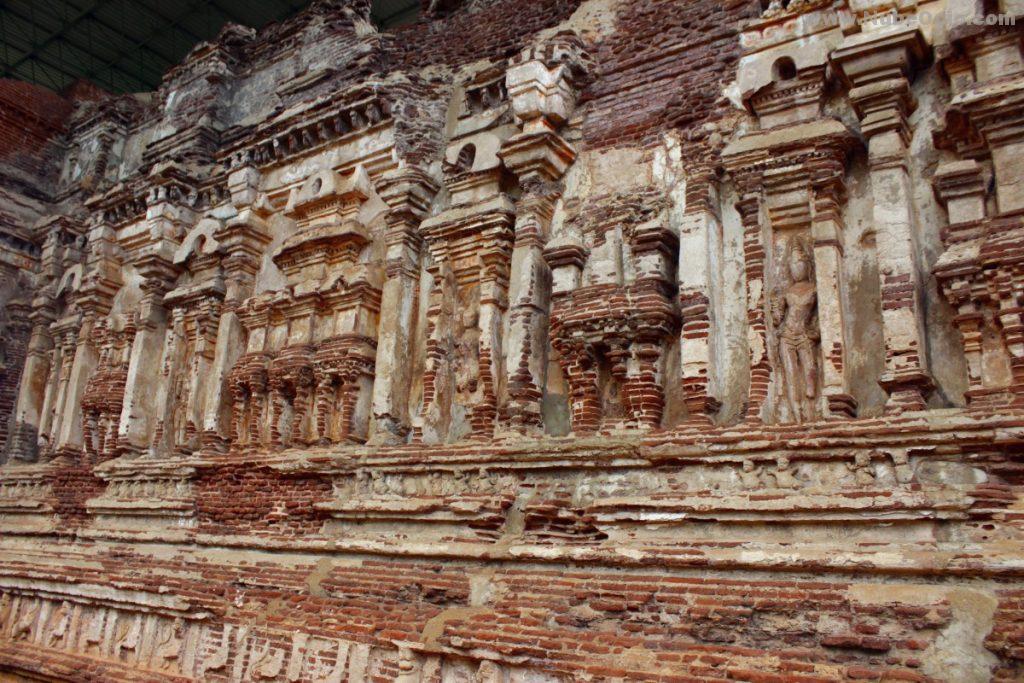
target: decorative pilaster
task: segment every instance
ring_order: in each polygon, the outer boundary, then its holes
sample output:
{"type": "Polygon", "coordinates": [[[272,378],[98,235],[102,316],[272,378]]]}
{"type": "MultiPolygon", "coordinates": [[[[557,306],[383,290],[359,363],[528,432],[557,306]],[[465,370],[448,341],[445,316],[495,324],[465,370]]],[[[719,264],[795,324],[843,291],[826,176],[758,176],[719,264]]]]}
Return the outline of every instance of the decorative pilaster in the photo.
{"type": "Polygon", "coordinates": [[[474,438],[489,439],[493,437],[499,410],[498,401],[500,384],[504,381],[501,348],[503,316],[508,308],[507,294],[509,284],[508,253],[490,252],[482,255],[483,266],[481,272],[479,310],[478,384],[481,401],[472,407],[470,421],[474,438]]]}
{"type": "Polygon", "coordinates": [[[509,312],[504,342],[506,398],[502,410],[502,422],[516,433],[539,433],[542,428],[541,404],[547,381],[547,334],[551,304],[550,277],[544,254],[555,204],[562,194],[561,180],[576,158],[576,152],[558,133],[574,112],[579,90],[590,64],[581,42],[574,34],[561,34],[551,40],[526,49],[514,59],[506,75],[506,84],[515,117],[523,132],[505,141],[499,154],[506,167],[518,177],[523,193],[518,205],[509,277],[509,312]]]}
{"type": "Polygon", "coordinates": [[[761,225],[761,200],[756,194],[748,193],[742,196],[736,205],[743,224],[743,243],[747,298],[748,342],[750,357],[750,376],[745,414],[747,420],[759,421],[772,379],[772,365],[769,360],[765,292],[765,251],[761,225]]]}
{"type": "MultiPolygon", "coordinates": [[[[602,408],[599,394],[597,361],[584,341],[554,338],[552,342],[560,357],[560,363],[569,384],[569,403],[571,424],[574,432],[578,434],[594,433],[600,427],[602,408]]],[[[571,297],[572,293],[581,288],[583,271],[590,254],[579,239],[570,234],[556,238],[549,242],[544,252],[544,258],[552,274],[552,301],[557,301],[571,297]]]]}
{"type": "Polygon", "coordinates": [[[828,54],[842,41],[845,22],[838,6],[795,4],[791,7],[774,6],[744,28],[744,53],[737,80],[744,103],[758,118],[760,129],[744,133],[721,152],[727,170],[734,176],[741,199],[737,205],[744,225],[751,380],[747,408],[747,419],[798,423],[855,416],[856,411],[846,359],[846,340],[850,334],[845,312],[842,219],[847,161],[857,137],[824,109],[829,85],[828,54]]]}
{"type": "Polygon", "coordinates": [[[690,419],[708,421],[721,408],[721,402],[709,393],[711,361],[712,309],[710,281],[718,264],[711,256],[715,244],[720,245],[722,227],[718,211],[719,200],[717,179],[711,170],[703,170],[687,177],[686,206],[679,230],[679,303],[682,322],[680,348],[684,395],[690,419]]]}
{"type": "Polygon", "coordinates": [[[25,462],[34,462],[39,458],[38,443],[42,421],[54,344],[49,329],[56,317],[56,307],[51,297],[44,295],[35,299],[30,317],[32,328],[25,365],[21,379],[13,419],[13,426],[5,454],[13,459],[25,462]]]}
{"type": "Polygon", "coordinates": [[[1024,315],[1021,308],[1020,265],[1022,253],[1022,228],[1020,218],[1024,203],[1024,99],[1024,53],[1021,49],[1020,17],[1016,26],[981,26],[973,14],[956,15],[949,32],[949,43],[943,46],[941,65],[953,93],[945,112],[944,127],[933,134],[936,146],[955,152],[963,161],[942,163],[934,178],[936,193],[949,211],[949,227],[942,233],[946,249],[933,271],[947,298],[957,310],[956,324],[962,336],[968,367],[969,388],[965,395],[971,407],[1001,407],[1024,404],[1024,315]],[[989,205],[988,197],[992,189],[996,200],[989,205]]]}
{"type": "Polygon", "coordinates": [[[167,313],[163,299],[172,286],[176,270],[170,261],[155,255],[150,255],[135,265],[144,279],[142,287],[143,295],[135,320],[137,328],[131,348],[117,443],[119,453],[143,454],[148,451],[156,425],[155,385],[167,331],[167,313]]]}
{"type": "Polygon", "coordinates": [[[158,393],[155,403],[156,425],[154,430],[153,443],[150,448],[150,455],[167,455],[173,450],[175,432],[174,411],[186,397],[182,395],[180,389],[186,369],[183,365],[186,339],[185,320],[185,309],[175,308],[169,312],[169,322],[165,336],[160,366],[161,370],[158,393]]]}
{"type": "Polygon", "coordinates": [[[841,175],[843,169],[835,169],[837,174],[812,190],[813,198],[811,233],[813,242],[814,270],[817,290],[822,372],[822,390],[829,416],[838,417],[856,417],[858,402],[849,394],[846,361],[846,343],[844,338],[847,322],[843,302],[847,300],[845,289],[846,278],[843,269],[843,242],[842,198],[845,193],[841,175]]]}
{"type": "Polygon", "coordinates": [[[947,208],[949,225],[944,234],[947,250],[936,264],[933,271],[946,297],[956,312],[954,322],[961,336],[968,374],[967,403],[972,406],[1006,406],[1012,402],[1013,368],[1002,345],[986,344],[984,340],[997,338],[1003,333],[998,316],[999,300],[991,295],[984,271],[986,232],[983,225],[986,218],[986,198],[989,178],[983,166],[974,160],[946,162],[939,166],[933,178],[936,196],[947,208]]]}
{"type": "Polygon", "coordinates": [[[386,280],[382,289],[381,312],[376,363],[376,379],[373,392],[373,410],[376,433],[370,440],[374,443],[399,443],[406,439],[410,431],[408,398],[412,381],[411,373],[412,339],[420,275],[422,244],[419,228],[421,221],[429,215],[431,202],[439,187],[438,183],[420,168],[408,167],[388,174],[379,181],[378,192],[388,205],[387,230],[386,280]]]}
{"type": "MultiPolygon", "coordinates": [[[[541,406],[546,381],[547,361],[547,334],[550,303],[550,276],[543,254],[555,202],[562,189],[554,183],[556,178],[536,175],[512,165],[513,172],[520,173],[520,181],[525,193],[518,203],[509,279],[509,309],[507,335],[505,339],[507,400],[503,408],[503,418],[513,431],[523,433],[540,430],[542,425],[541,406]]],[[[506,155],[505,161],[508,166],[511,158],[506,155]]]]}
{"type": "Polygon", "coordinates": [[[475,145],[458,141],[448,146],[444,182],[451,194],[451,208],[422,222],[420,229],[432,257],[427,269],[432,279],[427,312],[427,343],[423,384],[423,398],[419,414],[414,420],[413,440],[429,442],[467,438],[484,439],[493,438],[505,378],[502,349],[503,317],[508,305],[509,264],[514,240],[515,203],[501,189],[509,181],[497,153],[502,138],[489,132],[480,142],[486,154],[475,154],[475,145]],[[483,140],[494,146],[483,147],[483,140]]]}
{"type": "Polygon", "coordinates": [[[55,419],[52,430],[53,434],[52,451],[53,455],[70,455],[80,453],[83,445],[83,425],[81,403],[85,393],[87,383],[98,362],[98,353],[93,344],[93,334],[98,316],[90,311],[81,318],[66,319],[59,323],[64,334],[55,405],[55,419]]]}
{"type": "Polygon", "coordinates": [[[271,239],[267,222],[272,210],[265,196],[258,192],[259,172],[249,166],[230,173],[229,190],[238,215],[226,222],[214,235],[224,254],[223,263],[225,290],[221,311],[217,324],[216,343],[206,383],[206,396],[202,421],[201,445],[205,449],[224,451],[235,436],[232,423],[241,420],[242,406],[234,401],[230,378],[234,365],[245,351],[246,341],[245,330],[238,315],[238,309],[244,300],[251,295],[263,251],[271,239]],[[235,403],[232,418],[224,409],[225,403],[235,403]]]}
{"type": "Polygon", "coordinates": [[[924,58],[926,47],[917,29],[898,28],[894,30],[853,36],[831,55],[833,63],[849,87],[850,100],[861,122],[861,133],[867,138],[881,293],[883,328],[886,350],[886,369],[879,382],[889,394],[887,411],[925,410],[927,397],[934,387],[928,366],[924,288],[926,283],[919,264],[919,226],[914,208],[907,156],[911,132],[908,117],[916,105],[909,88],[915,65],[924,58]]]}
{"type": "Polygon", "coordinates": [[[94,333],[99,323],[111,310],[114,296],[122,285],[121,264],[118,254],[114,226],[101,221],[90,230],[88,243],[90,247],[80,288],[74,300],[81,313],[75,312],[57,321],[53,326],[61,338],[60,366],[55,384],[54,415],[50,432],[52,436],[50,448],[54,454],[79,455],[84,447],[82,402],[86,395],[87,385],[99,362],[99,354],[94,333]]]}

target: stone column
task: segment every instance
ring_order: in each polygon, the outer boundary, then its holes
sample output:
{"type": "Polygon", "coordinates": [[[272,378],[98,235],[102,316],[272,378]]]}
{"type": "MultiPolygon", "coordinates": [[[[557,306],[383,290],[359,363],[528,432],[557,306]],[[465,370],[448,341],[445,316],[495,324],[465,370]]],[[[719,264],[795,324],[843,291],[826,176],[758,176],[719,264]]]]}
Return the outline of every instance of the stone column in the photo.
{"type": "Polygon", "coordinates": [[[204,391],[203,414],[199,416],[200,448],[224,453],[234,437],[236,422],[241,425],[241,416],[233,414],[233,399],[229,383],[230,373],[245,350],[247,335],[236,311],[251,294],[264,250],[271,240],[269,227],[266,220],[274,210],[265,195],[259,192],[260,173],[255,167],[242,166],[229,173],[228,187],[237,215],[217,230],[214,236],[224,255],[222,263],[225,280],[224,297],[217,320],[216,342],[211,359],[204,361],[204,375],[195,388],[197,396],[200,390],[204,391]]]}
{"type": "Polygon", "coordinates": [[[744,234],[744,257],[747,288],[748,341],[750,356],[750,382],[745,414],[747,420],[760,421],[771,381],[772,365],[769,360],[765,296],[765,261],[766,257],[761,222],[761,203],[757,194],[743,194],[736,206],[741,217],[744,234]]]}
{"type": "MultiPolygon", "coordinates": [[[[1019,213],[1024,207],[1024,112],[1017,104],[1020,100],[1020,79],[1024,71],[1024,58],[1020,46],[1019,30],[990,30],[978,36],[976,27],[969,25],[952,27],[960,35],[977,37],[966,40],[962,47],[967,59],[956,68],[947,60],[946,70],[953,84],[953,99],[947,110],[947,122],[951,123],[949,114],[961,117],[961,128],[965,122],[981,137],[990,152],[995,179],[995,191],[997,208],[1000,215],[1019,213]]],[[[960,129],[961,140],[967,136],[967,130],[960,129]]],[[[1002,11],[1007,12],[1004,1],[1002,11]]]]}
{"type": "Polygon", "coordinates": [[[1001,366],[1000,350],[985,347],[984,334],[992,327],[985,314],[985,305],[976,294],[980,284],[977,277],[982,268],[978,258],[982,242],[977,228],[986,217],[986,196],[990,179],[981,165],[973,159],[940,164],[933,177],[933,186],[938,199],[946,206],[949,222],[946,239],[947,250],[935,266],[935,274],[947,299],[957,312],[954,321],[961,336],[967,367],[969,387],[966,396],[968,403],[974,405],[983,399],[1005,404],[1013,398],[1009,389],[1013,377],[993,370],[1001,366]]]}
{"type": "Polygon", "coordinates": [[[431,201],[440,187],[429,175],[416,167],[407,167],[390,173],[381,179],[378,192],[389,207],[387,218],[387,232],[386,281],[383,286],[372,406],[376,431],[370,440],[375,444],[403,443],[411,430],[408,400],[411,384],[412,336],[414,329],[423,243],[419,233],[419,224],[429,214],[431,201]]]}
{"type": "MultiPolygon", "coordinates": [[[[597,382],[597,364],[590,347],[583,343],[576,343],[553,336],[552,343],[559,355],[559,362],[564,371],[569,388],[569,401],[571,425],[574,433],[579,434],[592,433],[599,428],[602,415],[602,409],[597,382]]],[[[564,234],[550,241],[544,251],[544,258],[551,271],[552,279],[551,296],[555,312],[582,284],[582,276],[589,254],[578,235],[564,234]]]]}
{"type": "Polygon", "coordinates": [[[44,438],[48,444],[52,439],[52,428],[55,418],[55,408],[60,382],[61,368],[63,364],[63,357],[66,352],[59,338],[48,331],[53,342],[53,349],[48,355],[48,371],[41,408],[39,427],[36,443],[38,447],[42,446],[44,438]]]}
{"type": "Polygon", "coordinates": [[[509,299],[510,307],[506,340],[507,388],[507,402],[504,413],[510,427],[517,432],[539,431],[542,426],[541,404],[547,379],[547,333],[550,302],[550,273],[542,255],[553,210],[552,196],[539,187],[539,183],[525,183],[526,193],[519,203],[515,227],[515,238],[511,262],[509,299]]]}
{"type": "MultiPolygon", "coordinates": [[[[957,321],[965,339],[972,382],[967,398],[972,405],[1002,406],[1009,402],[1020,402],[1021,388],[1024,384],[1024,318],[1021,311],[1015,247],[1021,241],[1012,228],[1024,208],[1024,89],[1020,86],[1024,65],[1019,30],[1005,27],[980,28],[967,12],[955,16],[949,31],[950,43],[941,64],[949,79],[952,95],[945,111],[945,127],[935,134],[936,145],[955,151],[962,158],[979,158],[983,149],[989,153],[994,178],[996,222],[991,229],[978,230],[976,225],[956,223],[985,220],[984,194],[979,194],[976,201],[956,197],[949,203],[950,227],[943,237],[948,249],[934,269],[948,299],[961,311],[957,321]],[[996,339],[1000,339],[1006,351],[997,349],[996,339]],[[979,349],[982,338],[987,342],[979,349]]],[[[962,168],[946,179],[956,186],[962,168]]]]}
{"type": "Polygon", "coordinates": [[[547,379],[547,329],[550,310],[550,273],[543,256],[555,203],[562,193],[560,180],[576,157],[575,151],[545,123],[546,119],[526,123],[527,131],[510,139],[503,146],[501,156],[506,166],[518,176],[524,193],[518,204],[509,282],[509,299],[510,309],[505,343],[507,398],[503,411],[510,427],[517,432],[539,431],[542,426],[541,403],[547,379]]]}
{"type": "Polygon", "coordinates": [[[889,394],[887,409],[893,411],[926,409],[926,397],[934,389],[928,366],[924,291],[925,281],[919,262],[919,227],[914,208],[907,156],[911,131],[907,118],[916,104],[909,88],[914,66],[924,57],[925,45],[917,29],[899,28],[852,37],[832,55],[833,63],[850,88],[849,97],[860,120],[862,133],[867,138],[881,291],[883,327],[886,349],[886,368],[880,382],[889,394]]]}
{"type": "Polygon", "coordinates": [[[663,216],[635,226],[630,239],[635,280],[628,289],[628,297],[639,312],[631,325],[631,332],[626,341],[626,358],[618,362],[609,356],[613,368],[625,368],[626,372],[622,382],[622,402],[634,427],[645,430],[660,428],[665,408],[665,374],[668,345],[679,335],[679,321],[673,309],[674,272],[679,247],[678,234],[666,225],[663,216]]]}
{"type": "Polygon", "coordinates": [[[99,362],[99,351],[94,342],[94,331],[101,320],[110,312],[114,296],[122,284],[120,260],[117,256],[116,231],[110,224],[100,223],[90,229],[89,240],[90,250],[76,302],[83,312],[81,317],[67,317],[54,323],[62,332],[62,366],[58,380],[54,408],[54,423],[51,431],[53,451],[58,454],[80,453],[83,445],[81,404],[87,385],[99,362]]]}
{"type": "Polygon", "coordinates": [[[69,333],[66,329],[59,328],[57,323],[51,326],[51,335],[55,341],[55,346],[44,404],[39,445],[42,447],[44,438],[51,455],[56,446],[61,422],[63,416],[62,412],[67,385],[76,351],[77,331],[81,321],[80,316],[75,323],[74,331],[69,333]]]}
{"type": "Polygon", "coordinates": [[[96,325],[97,315],[93,313],[85,316],[74,339],[66,338],[64,346],[65,350],[75,349],[73,353],[64,353],[56,406],[56,420],[54,426],[54,453],[59,455],[79,452],[83,446],[81,401],[88,381],[98,364],[98,353],[92,342],[93,331],[96,325]]]}
{"type": "MultiPolygon", "coordinates": [[[[217,342],[216,333],[218,328],[222,302],[217,296],[208,296],[199,304],[200,308],[194,322],[196,339],[193,356],[189,368],[188,400],[185,407],[186,413],[186,436],[189,450],[198,450],[201,446],[201,435],[204,429],[206,400],[210,395],[207,384],[212,374],[217,342]]],[[[216,398],[223,401],[230,401],[228,391],[223,391],[216,398]]]]}
{"type": "Polygon", "coordinates": [[[47,392],[53,344],[49,329],[56,316],[55,303],[48,297],[42,296],[33,301],[34,309],[30,315],[32,330],[25,365],[20,382],[18,395],[13,418],[13,427],[6,452],[11,458],[34,463],[38,458],[38,439],[41,429],[45,396],[47,392]]]}
{"type": "Polygon", "coordinates": [[[156,422],[151,446],[148,453],[153,456],[169,454],[174,447],[174,434],[173,415],[178,399],[175,395],[174,388],[175,379],[184,369],[181,364],[185,334],[185,311],[181,308],[176,308],[170,313],[171,323],[166,331],[160,365],[160,378],[156,391],[155,408],[156,422]]]}
{"type": "Polygon", "coordinates": [[[148,451],[155,428],[156,404],[156,394],[154,390],[157,380],[167,327],[167,313],[162,299],[171,287],[175,270],[170,260],[156,255],[149,255],[136,265],[143,278],[143,296],[137,316],[137,330],[131,348],[122,410],[118,429],[117,448],[119,452],[139,455],[148,451]]]}
{"type": "Polygon", "coordinates": [[[446,424],[449,417],[449,407],[441,391],[442,387],[449,385],[439,375],[444,365],[448,349],[442,337],[448,332],[440,323],[445,303],[446,283],[445,273],[441,263],[436,260],[426,266],[431,287],[427,293],[427,322],[421,414],[413,427],[412,440],[416,442],[423,440],[425,436],[432,437],[439,424],[446,424]]]}
{"type": "Polygon", "coordinates": [[[846,299],[842,240],[843,226],[841,197],[843,193],[842,175],[812,189],[812,232],[818,305],[822,374],[822,392],[827,414],[834,417],[856,417],[857,402],[848,392],[845,333],[847,326],[843,303],[846,299]]]}
{"type": "Polygon", "coordinates": [[[524,194],[518,203],[509,280],[509,310],[504,342],[506,396],[501,411],[504,422],[516,433],[539,433],[543,427],[541,405],[547,381],[548,320],[550,313],[550,272],[543,256],[555,203],[562,193],[561,180],[576,158],[576,151],[558,133],[574,113],[582,78],[589,66],[589,59],[575,34],[564,34],[525,50],[512,61],[506,75],[506,84],[514,115],[523,132],[505,141],[499,154],[506,167],[517,175],[524,194]]]}
{"type": "Polygon", "coordinates": [[[271,240],[269,227],[266,220],[272,210],[263,195],[248,196],[247,189],[255,185],[254,169],[244,169],[231,175],[233,200],[243,205],[239,215],[225,224],[215,237],[227,256],[223,263],[226,282],[225,296],[218,322],[216,343],[205,384],[207,393],[202,421],[201,445],[205,449],[225,451],[232,439],[232,398],[229,382],[230,373],[246,348],[246,333],[238,314],[238,308],[251,295],[260,266],[261,254],[271,240]],[[249,177],[247,184],[241,181],[249,177]]]}
{"type": "Polygon", "coordinates": [[[682,322],[680,350],[683,387],[688,413],[691,419],[708,420],[719,411],[720,401],[709,394],[710,371],[712,358],[711,344],[712,324],[712,278],[720,277],[721,263],[716,263],[713,255],[716,251],[721,254],[721,223],[718,213],[718,184],[712,171],[704,171],[687,178],[686,207],[680,226],[678,275],[679,283],[679,299],[682,322]]]}
{"type": "Polygon", "coordinates": [[[507,253],[489,252],[483,255],[484,262],[481,275],[479,321],[479,382],[482,389],[481,402],[473,407],[471,419],[473,437],[486,439],[493,438],[498,410],[498,399],[503,381],[502,334],[503,315],[507,308],[508,276],[507,253]]]}
{"type": "MultiPolygon", "coordinates": [[[[117,449],[119,453],[138,455],[149,453],[161,419],[172,411],[158,412],[156,387],[160,385],[160,364],[168,331],[168,311],[165,296],[173,287],[181,268],[174,261],[174,254],[188,230],[196,224],[197,215],[187,197],[193,191],[194,181],[188,178],[185,170],[174,163],[165,167],[155,167],[148,179],[152,184],[146,210],[146,225],[150,239],[133,263],[142,279],[142,298],[136,318],[136,330],[128,360],[128,373],[118,429],[117,449]]],[[[165,386],[160,389],[165,397],[171,388],[165,386]]],[[[165,382],[173,382],[173,376],[168,376],[165,382]]]]}

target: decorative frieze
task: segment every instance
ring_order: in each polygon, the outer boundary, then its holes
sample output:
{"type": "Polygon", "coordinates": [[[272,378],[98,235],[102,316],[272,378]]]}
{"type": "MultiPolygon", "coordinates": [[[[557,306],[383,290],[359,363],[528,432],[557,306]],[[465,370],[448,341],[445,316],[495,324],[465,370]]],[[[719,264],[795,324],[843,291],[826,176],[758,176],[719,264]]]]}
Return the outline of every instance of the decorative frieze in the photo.
{"type": "Polygon", "coordinates": [[[219,627],[208,623],[209,614],[175,610],[171,605],[151,605],[149,599],[126,605],[116,598],[112,600],[94,588],[73,595],[41,597],[28,592],[8,589],[0,594],[0,657],[8,650],[34,646],[39,653],[97,659],[112,663],[116,670],[135,671],[142,675],[161,677],[157,680],[202,680],[214,676],[230,681],[309,681],[315,683],[335,683],[346,680],[365,680],[372,656],[371,648],[364,644],[301,633],[288,634],[227,623],[219,627]]]}
{"type": "Polygon", "coordinates": [[[297,111],[292,108],[264,122],[254,130],[245,132],[244,138],[237,132],[241,141],[229,145],[222,155],[232,168],[252,166],[262,169],[287,162],[300,154],[307,155],[330,145],[338,145],[390,124],[392,117],[390,104],[383,84],[369,83],[332,97],[321,99],[300,107],[297,111]]]}

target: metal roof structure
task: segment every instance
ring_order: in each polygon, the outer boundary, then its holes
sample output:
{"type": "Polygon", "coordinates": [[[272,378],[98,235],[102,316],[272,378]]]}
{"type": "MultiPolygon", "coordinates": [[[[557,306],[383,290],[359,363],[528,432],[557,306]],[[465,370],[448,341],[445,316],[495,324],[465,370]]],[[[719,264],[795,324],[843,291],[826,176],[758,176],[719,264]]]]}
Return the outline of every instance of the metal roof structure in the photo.
{"type": "MultiPolygon", "coordinates": [[[[232,22],[258,28],[293,15],[307,5],[309,0],[74,0],[0,0],[0,77],[20,79],[60,91],[80,79],[85,79],[115,93],[147,91],[157,88],[165,71],[180,61],[197,43],[215,37],[225,23],[232,22]]],[[[419,0],[374,0],[373,19],[382,29],[410,21],[418,15],[419,0]]]]}

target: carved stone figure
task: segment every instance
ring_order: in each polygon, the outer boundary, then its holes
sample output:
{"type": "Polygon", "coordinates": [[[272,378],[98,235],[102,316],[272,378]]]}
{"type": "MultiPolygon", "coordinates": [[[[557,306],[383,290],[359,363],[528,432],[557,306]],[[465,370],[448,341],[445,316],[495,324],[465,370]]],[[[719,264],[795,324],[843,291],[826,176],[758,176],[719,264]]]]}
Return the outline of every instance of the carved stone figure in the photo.
{"type": "Polygon", "coordinates": [[[138,615],[117,615],[115,618],[115,632],[112,651],[115,657],[121,657],[124,651],[134,651],[138,646],[142,628],[142,617],[138,615]]]}
{"type": "Polygon", "coordinates": [[[72,614],[72,608],[68,602],[64,601],[60,605],[52,614],[49,619],[46,629],[47,635],[47,644],[51,647],[57,647],[67,636],[72,614]]]}
{"type": "Polygon", "coordinates": [[[183,625],[181,620],[162,620],[157,633],[157,638],[153,653],[153,663],[159,670],[170,670],[177,667],[183,642],[181,636],[183,625]]]}
{"type": "Polygon", "coordinates": [[[901,484],[908,484],[912,482],[914,478],[914,472],[909,460],[908,452],[902,451],[892,451],[890,455],[895,473],[896,480],[901,484]]]}
{"type": "Polygon", "coordinates": [[[819,333],[818,329],[816,284],[811,280],[811,270],[809,261],[801,246],[795,245],[790,249],[787,267],[790,280],[788,286],[776,290],[771,301],[772,316],[776,331],[778,351],[782,367],[781,379],[790,421],[803,422],[813,420],[817,414],[816,402],[818,379],[818,368],[817,361],[819,333]]]}
{"type": "Polygon", "coordinates": [[[13,611],[14,601],[10,593],[2,593],[0,596],[0,634],[3,634],[6,630],[3,625],[10,623],[10,619],[13,611]]]}
{"type": "Polygon", "coordinates": [[[455,390],[460,402],[470,403],[478,388],[480,347],[479,304],[477,290],[474,288],[463,291],[459,298],[459,305],[454,312],[456,326],[454,331],[455,339],[455,355],[453,359],[453,367],[455,378],[455,390]]]}
{"type": "Polygon", "coordinates": [[[172,438],[175,444],[185,444],[187,428],[187,389],[188,375],[184,372],[180,372],[172,381],[172,401],[173,411],[171,421],[172,438]]]}
{"type": "Polygon", "coordinates": [[[377,496],[384,496],[389,493],[389,489],[386,477],[381,473],[377,471],[371,472],[372,492],[377,496]]]}
{"type": "Polygon", "coordinates": [[[420,660],[410,648],[400,648],[399,652],[398,669],[398,676],[395,680],[395,683],[420,683],[420,660]]]}
{"type": "Polygon", "coordinates": [[[873,468],[871,454],[867,453],[858,453],[854,455],[854,463],[846,463],[847,469],[854,474],[856,484],[862,487],[873,486],[876,482],[876,475],[873,468]]]}
{"type": "Polygon", "coordinates": [[[87,654],[99,653],[103,645],[104,629],[106,622],[107,612],[103,609],[97,608],[90,611],[89,616],[85,619],[85,624],[82,630],[82,649],[87,654]]]}
{"type": "Polygon", "coordinates": [[[15,624],[12,634],[13,640],[27,640],[31,638],[34,629],[40,613],[41,603],[38,599],[23,600],[22,603],[25,604],[25,608],[15,624]]]}
{"type": "Polygon", "coordinates": [[[262,679],[271,680],[277,677],[280,673],[283,667],[284,659],[284,652],[271,647],[270,643],[265,643],[262,647],[254,646],[250,656],[251,665],[249,670],[252,677],[256,679],[262,679]]]}
{"type": "Polygon", "coordinates": [[[777,460],[777,465],[775,470],[771,474],[775,481],[776,488],[783,489],[793,489],[798,488],[803,484],[797,475],[797,467],[791,466],[789,458],[785,456],[780,456],[777,460]]]}
{"type": "Polygon", "coordinates": [[[742,462],[742,468],[739,474],[741,483],[744,489],[751,490],[757,490],[764,487],[763,474],[763,467],[755,464],[751,459],[744,459],[742,462]]]}
{"type": "Polygon", "coordinates": [[[231,649],[231,635],[232,627],[226,624],[223,628],[220,638],[219,643],[211,643],[211,649],[210,653],[202,662],[200,666],[200,673],[204,674],[209,671],[219,671],[225,668],[227,664],[231,649]]]}

